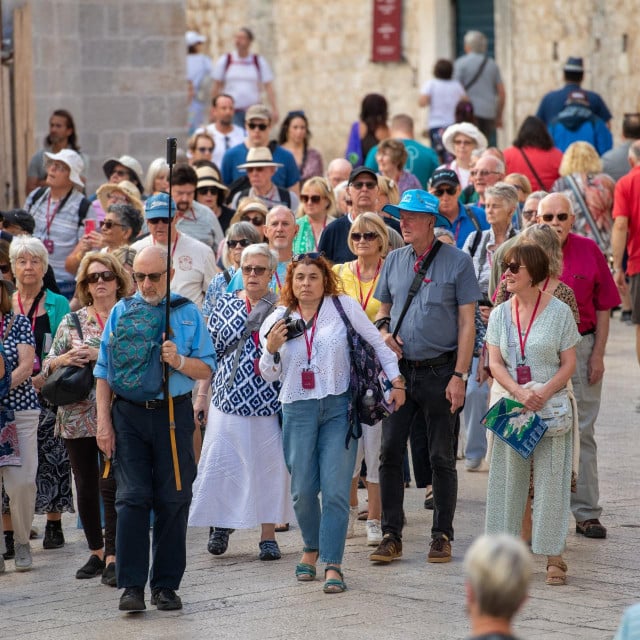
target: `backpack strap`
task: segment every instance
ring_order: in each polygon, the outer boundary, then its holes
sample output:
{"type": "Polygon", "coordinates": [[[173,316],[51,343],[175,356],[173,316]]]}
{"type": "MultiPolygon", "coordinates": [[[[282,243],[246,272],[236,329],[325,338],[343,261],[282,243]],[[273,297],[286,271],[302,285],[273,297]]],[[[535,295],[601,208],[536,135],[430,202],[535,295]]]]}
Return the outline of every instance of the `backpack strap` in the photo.
{"type": "Polygon", "coordinates": [[[470,247],[469,252],[470,250],[470,255],[472,258],[474,257],[481,240],[482,236],[482,231],[478,229],[475,233],[475,235],[470,247]]]}
{"type": "Polygon", "coordinates": [[[78,226],[81,226],[84,222],[88,211],[92,203],[85,197],[83,197],[78,210],[79,219],[78,220],[78,226]]]}
{"type": "Polygon", "coordinates": [[[29,214],[30,213],[32,209],[45,193],[47,189],[47,187],[41,187],[39,188],[38,188],[36,192],[35,192],[28,210],[29,214]]]}
{"type": "Polygon", "coordinates": [[[476,72],[470,81],[463,85],[466,92],[469,89],[476,83],[483,71],[488,61],[488,55],[485,55],[481,63],[476,72]]]}
{"type": "Polygon", "coordinates": [[[544,191],[544,186],[541,179],[524,151],[524,149],[519,147],[519,150],[522,156],[539,185],[540,189],[544,191]]]}
{"type": "Polygon", "coordinates": [[[480,223],[470,204],[463,204],[465,210],[472,223],[478,232],[482,231],[480,223]]]}
{"type": "Polygon", "coordinates": [[[231,275],[228,268],[225,268],[222,273],[223,273],[223,277],[227,285],[231,282],[231,275]]]}
{"type": "Polygon", "coordinates": [[[278,186],[277,188],[279,196],[281,201],[287,208],[291,208],[291,198],[290,194],[288,190],[280,187],[278,186]]]}
{"type": "Polygon", "coordinates": [[[81,341],[83,342],[84,340],[82,328],[80,323],[79,318],[76,312],[70,312],[70,316],[74,325],[81,341]]]}

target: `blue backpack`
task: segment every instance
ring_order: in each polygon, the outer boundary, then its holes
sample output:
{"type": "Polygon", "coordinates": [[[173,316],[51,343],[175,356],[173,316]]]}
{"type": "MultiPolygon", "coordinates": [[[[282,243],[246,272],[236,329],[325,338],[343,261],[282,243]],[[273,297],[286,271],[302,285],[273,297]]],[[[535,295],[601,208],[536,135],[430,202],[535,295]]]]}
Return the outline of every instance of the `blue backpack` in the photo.
{"type": "MultiPolygon", "coordinates": [[[[118,319],[109,339],[107,347],[108,353],[108,367],[107,378],[112,391],[117,395],[134,402],[142,402],[156,398],[163,391],[163,364],[161,358],[162,335],[165,329],[165,302],[152,306],[138,298],[132,297],[124,299],[125,310],[118,319]]],[[[192,302],[181,296],[173,296],[170,302],[171,310],[192,302]]]]}

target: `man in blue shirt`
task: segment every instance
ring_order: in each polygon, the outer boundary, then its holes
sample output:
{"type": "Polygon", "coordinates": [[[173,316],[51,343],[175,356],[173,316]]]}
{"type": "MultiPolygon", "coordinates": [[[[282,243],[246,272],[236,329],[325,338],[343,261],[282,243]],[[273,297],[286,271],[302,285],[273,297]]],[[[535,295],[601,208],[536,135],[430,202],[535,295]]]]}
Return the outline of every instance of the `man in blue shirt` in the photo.
{"type": "MultiPolygon", "coordinates": [[[[96,378],[97,442],[107,458],[113,460],[117,486],[116,507],[118,518],[116,536],[118,555],[116,570],[118,587],[125,589],[119,604],[119,610],[131,612],[145,610],[144,588],[149,577],[152,595],[150,602],[160,610],[174,610],[183,608],[177,593],[186,565],[186,537],[188,513],[196,471],[193,443],[194,423],[191,395],[195,379],[209,379],[216,365],[213,345],[198,307],[191,301],[170,310],[171,337],[161,344],[161,360],[169,366],[169,392],[173,400],[175,429],[169,426],[169,404],[163,393],[142,402],[119,395],[112,396],[112,380],[109,376],[110,362],[113,358],[113,345],[126,319],[119,320],[132,303],[122,299],[113,309],[106,323],[94,372],[96,378]],[[152,565],[149,576],[149,522],[152,507],[154,511],[152,565]]],[[[136,255],[132,269],[139,288],[133,299],[151,308],[166,305],[167,271],[167,252],[159,246],[149,246],[136,255]]],[[[132,349],[132,364],[138,353],[132,349]]]]}
{"type": "Polygon", "coordinates": [[[471,204],[463,205],[459,200],[461,192],[461,186],[456,171],[446,169],[439,169],[433,174],[429,186],[429,192],[439,200],[439,213],[447,219],[454,236],[457,248],[461,249],[470,233],[489,229],[484,209],[471,204]]]}

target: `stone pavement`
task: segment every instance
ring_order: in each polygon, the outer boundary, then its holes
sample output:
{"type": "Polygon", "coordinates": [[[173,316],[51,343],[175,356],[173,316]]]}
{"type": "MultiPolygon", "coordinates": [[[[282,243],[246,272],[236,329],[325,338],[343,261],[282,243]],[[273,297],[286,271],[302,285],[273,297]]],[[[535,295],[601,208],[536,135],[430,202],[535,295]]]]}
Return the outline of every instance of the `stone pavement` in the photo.
{"type": "MultiPolygon", "coordinates": [[[[86,543],[75,525],[75,516],[64,516],[67,545],[61,550],[44,551],[39,540],[33,541],[34,571],[18,574],[8,560],[6,574],[0,576],[0,638],[8,640],[206,639],[313,640],[331,635],[346,640],[361,638],[448,640],[466,637],[468,627],[464,608],[463,555],[474,537],[482,531],[487,473],[467,473],[459,464],[460,484],[453,563],[429,566],[425,561],[431,513],[422,509],[422,490],[411,488],[406,491],[407,526],[404,535],[404,557],[388,566],[370,565],[363,525],[358,538],[348,540],[344,564],[349,591],[341,595],[323,595],[320,581],[298,584],[292,574],[302,546],[297,528],[278,536],[284,558],[275,562],[260,562],[257,558],[258,531],[233,533],[228,553],[216,558],[206,552],[207,530],[190,529],[188,567],[180,592],[185,606],[181,612],[162,613],[149,606],[145,614],[122,614],[117,610],[119,591],[101,585],[98,580],[75,580],[75,571],[87,558],[86,543]]],[[[640,369],[635,361],[634,329],[621,324],[615,317],[608,348],[604,398],[597,431],[600,450],[601,497],[609,536],[606,541],[588,540],[570,530],[565,557],[570,568],[567,587],[546,587],[544,558],[537,556],[531,595],[515,624],[517,635],[527,640],[558,639],[604,640],[612,638],[623,608],[640,599],[640,534],[640,493],[637,488],[640,440],[637,436],[640,369]]],[[[41,531],[45,523],[40,515],[35,521],[41,531]]]]}

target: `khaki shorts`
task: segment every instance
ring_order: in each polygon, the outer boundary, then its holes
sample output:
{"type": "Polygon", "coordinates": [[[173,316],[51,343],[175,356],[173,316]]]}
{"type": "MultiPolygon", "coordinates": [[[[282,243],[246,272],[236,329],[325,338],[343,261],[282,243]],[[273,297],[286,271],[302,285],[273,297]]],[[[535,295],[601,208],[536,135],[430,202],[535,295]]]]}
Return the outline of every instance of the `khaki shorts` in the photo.
{"type": "Polygon", "coordinates": [[[629,277],[629,289],[631,301],[632,317],[632,322],[635,324],[640,324],[640,272],[629,277]]]}

